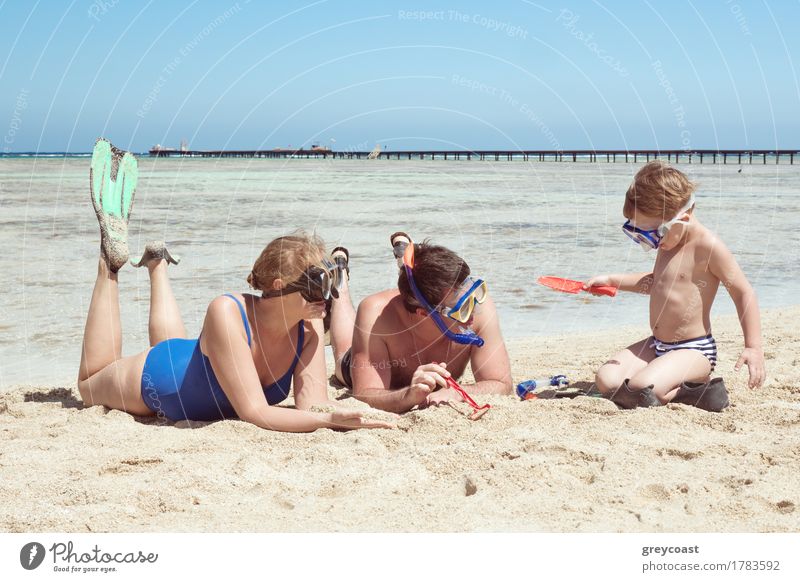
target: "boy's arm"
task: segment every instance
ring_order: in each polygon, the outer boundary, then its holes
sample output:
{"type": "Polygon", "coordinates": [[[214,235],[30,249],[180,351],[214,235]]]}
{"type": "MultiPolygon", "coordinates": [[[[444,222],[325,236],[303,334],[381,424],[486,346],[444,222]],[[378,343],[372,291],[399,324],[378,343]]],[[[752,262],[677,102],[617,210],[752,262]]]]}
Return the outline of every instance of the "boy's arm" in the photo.
{"type": "Polygon", "coordinates": [[[617,288],[622,291],[636,292],[642,294],[649,294],[653,283],[653,272],[635,273],[613,274],[592,277],[590,280],[586,282],[583,288],[589,291],[592,286],[612,286],[617,288]]]}
{"type": "Polygon", "coordinates": [[[744,363],[748,366],[749,374],[749,388],[761,387],[765,379],[765,368],[762,344],[760,317],[760,313],[756,294],[731,252],[722,242],[717,239],[712,248],[709,263],[709,268],[712,274],[718,278],[728,291],[736,306],[744,337],[745,346],[735,366],[735,370],[739,370],[744,363]]]}

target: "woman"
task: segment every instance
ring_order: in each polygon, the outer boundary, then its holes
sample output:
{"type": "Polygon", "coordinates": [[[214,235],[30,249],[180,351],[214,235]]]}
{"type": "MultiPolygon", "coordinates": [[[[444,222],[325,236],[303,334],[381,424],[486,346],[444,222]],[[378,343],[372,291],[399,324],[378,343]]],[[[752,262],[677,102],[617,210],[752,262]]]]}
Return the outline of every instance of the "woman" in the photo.
{"type": "Polygon", "coordinates": [[[265,247],[247,280],[263,297],[246,294],[226,294],[210,302],[199,339],[189,341],[167,275],[167,263],[178,264],[163,243],[149,243],[138,266],[147,266],[151,282],[149,329],[150,348],[136,355],[121,357],[121,333],[117,271],[128,261],[127,226],[135,192],[138,165],[131,153],[120,151],[104,140],[98,140],[93,154],[90,181],[93,202],[101,229],[101,254],[84,335],[78,382],[81,398],[89,405],[101,405],[143,416],[157,415],[171,419],[213,420],[236,417],[263,428],[292,432],[308,432],[324,427],[342,429],[365,428],[392,428],[392,423],[365,420],[359,411],[337,409],[328,399],[322,325],[325,295],[335,274],[328,268],[321,239],[300,234],[278,238],[265,247]],[[296,409],[270,406],[286,398],[293,382],[296,409]]]}

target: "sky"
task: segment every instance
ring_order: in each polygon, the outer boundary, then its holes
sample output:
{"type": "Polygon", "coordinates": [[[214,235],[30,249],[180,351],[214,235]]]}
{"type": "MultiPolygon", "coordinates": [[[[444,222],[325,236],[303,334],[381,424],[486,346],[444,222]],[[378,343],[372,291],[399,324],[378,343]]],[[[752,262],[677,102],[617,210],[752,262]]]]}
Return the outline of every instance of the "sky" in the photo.
{"type": "Polygon", "coordinates": [[[88,151],[101,134],[123,148],[139,152],[158,144],[176,147],[185,139],[192,149],[261,149],[318,144],[341,150],[370,150],[377,143],[389,149],[583,149],[800,148],[800,65],[792,57],[800,55],[800,2],[725,0],[659,2],[506,0],[502,2],[372,1],[263,2],[256,1],[0,0],[0,151],[88,151]]]}

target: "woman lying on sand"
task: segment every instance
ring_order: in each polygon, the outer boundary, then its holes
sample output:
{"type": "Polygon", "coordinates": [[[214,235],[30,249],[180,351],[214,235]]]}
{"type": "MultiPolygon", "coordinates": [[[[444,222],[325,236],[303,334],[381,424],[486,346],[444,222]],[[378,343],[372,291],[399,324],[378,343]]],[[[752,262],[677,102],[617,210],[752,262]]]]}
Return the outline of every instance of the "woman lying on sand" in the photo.
{"type": "Polygon", "coordinates": [[[162,243],[149,243],[140,262],[134,266],[147,266],[151,283],[149,326],[150,348],[136,355],[121,357],[121,330],[117,271],[128,261],[127,226],[134,198],[138,168],[134,155],[116,149],[106,140],[98,140],[93,154],[90,178],[92,199],[101,229],[101,253],[84,335],[78,382],[80,395],[87,405],[101,405],[143,416],[157,415],[172,420],[214,420],[237,417],[263,428],[292,432],[308,432],[324,427],[341,429],[393,427],[390,422],[366,420],[359,411],[338,409],[328,398],[322,327],[325,294],[330,293],[334,273],[324,259],[324,247],[320,239],[300,234],[278,238],[265,247],[247,281],[264,295],[227,294],[214,299],[208,307],[200,338],[188,340],[167,274],[167,263],[178,263],[162,243]],[[285,399],[293,382],[296,409],[270,406],[285,399]]]}

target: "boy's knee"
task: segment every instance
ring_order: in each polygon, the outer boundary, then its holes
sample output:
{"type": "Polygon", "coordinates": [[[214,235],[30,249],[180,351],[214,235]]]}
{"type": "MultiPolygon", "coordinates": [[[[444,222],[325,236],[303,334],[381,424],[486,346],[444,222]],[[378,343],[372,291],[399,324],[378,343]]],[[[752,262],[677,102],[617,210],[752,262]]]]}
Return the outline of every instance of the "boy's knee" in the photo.
{"type": "Polygon", "coordinates": [[[85,405],[90,406],[93,404],[88,380],[78,380],[77,385],[79,394],[82,400],[85,405]]]}
{"type": "Polygon", "coordinates": [[[654,383],[651,380],[651,374],[646,370],[645,370],[633,375],[629,380],[628,385],[631,390],[642,390],[646,388],[652,388],[654,383]]]}
{"type": "Polygon", "coordinates": [[[604,394],[608,394],[618,389],[625,380],[624,376],[618,366],[611,366],[607,364],[599,369],[595,376],[595,382],[599,391],[604,394]]]}
{"type": "Polygon", "coordinates": [[[656,378],[646,370],[634,375],[629,381],[628,385],[631,390],[644,390],[648,388],[652,389],[653,394],[661,404],[667,404],[671,399],[666,396],[674,387],[665,387],[659,384],[656,378]]]}

